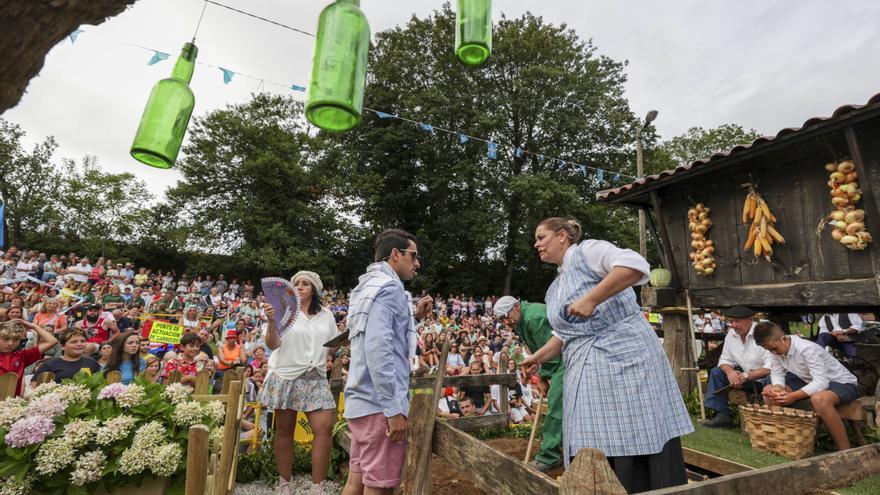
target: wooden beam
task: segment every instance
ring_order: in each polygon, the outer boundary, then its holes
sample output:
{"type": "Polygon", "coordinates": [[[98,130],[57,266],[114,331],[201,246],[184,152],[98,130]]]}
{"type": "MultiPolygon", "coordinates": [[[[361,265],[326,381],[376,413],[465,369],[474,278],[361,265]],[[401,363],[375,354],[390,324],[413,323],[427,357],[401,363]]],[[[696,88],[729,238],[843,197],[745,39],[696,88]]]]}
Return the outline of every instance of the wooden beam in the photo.
{"type": "Polygon", "coordinates": [[[438,421],[435,429],[433,446],[434,452],[448,463],[464,477],[490,490],[493,495],[518,495],[526,493],[532,495],[559,495],[559,483],[539,472],[528,468],[519,460],[496,450],[477,439],[443,421],[438,421]]]}
{"type": "Polygon", "coordinates": [[[688,448],[683,448],[684,459],[686,464],[723,476],[754,470],[752,467],[688,448]]]}
{"type": "Polygon", "coordinates": [[[562,477],[560,486],[559,495],[579,495],[583,494],[606,495],[626,495],[626,491],[620,482],[604,455],[596,449],[582,449],[577,454],[568,469],[562,477]]]}
{"type": "MultiPolygon", "coordinates": [[[[516,385],[518,378],[516,373],[501,373],[497,374],[468,375],[450,376],[445,376],[442,386],[449,387],[476,386],[488,386],[498,384],[504,384],[512,387],[516,385]]],[[[421,389],[433,389],[435,376],[415,377],[410,380],[410,388],[421,389]]]]}
{"type": "Polygon", "coordinates": [[[667,227],[662,214],[662,203],[657,191],[651,191],[650,195],[654,211],[657,217],[657,221],[659,225],[660,237],[660,251],[666,268],[670,270],[672,275],[672,287],[681,287],[680,278],[678,274],[677,264],[673,253],[670,238],[667,227]]]}
{"type": "Polygon", "coordinates": [[[408,441],[402,484],[402,493],[406,495],[431,495],[431,461],[433,433],[435,426],[438,408],[438,400],[442,386],[450,344],[447,340],[442,347],[438,370],[433,386],[431,394],[416,393],[410,406],[408,421],[408,441]]]}
{"type": "Polygon", "coordinates": [[[653,308],[658,308],[679,307],[684,305],[683,295],[679,289],[671,287],[660,288],[644,285],[640,287],[642,306],[653,308]]]}
{"type": "Polygon", "coordinates": [[[208,428],[204,425],[193,425],[189,429],[187,452],[186,458],[187,460],[185,484],[185,495],[204,495],[206,490],[208,471],[209,439],[209,433],[208,428]]]}
{"type": "Polygon", "coordinates": [[[797,495],[832,489],[851,485],[863,479],[880,473],[880,443],[832,453],[765,468],[725,476],[700,483],[645,492],[651,495],[670,495],[674,494],[691,495],[776,494],[797,495]]]}
{"type": "Polygon", "coordinates": [[[476,431],[482,429],[503,428],[508,426],[508,419],[506,414],[491,414],[483,416],[472,416],[460,418],[450,418],[440,419],[439,421],[455,427],[461,431],[470,432],[476,431]]]}
{"type": "MultiPolygon", "coordinates": [[[[880,219],[877,218],[878,206],[877,199],[874,194],[874,189],[870,183],[871,179],[867,173],[864,159],[856,132],[853,126],[849,126],[844,129],[844,133],[846,140],[858,177],[858,181],[861,185],[863,206],[865,211],[870,213],[865,217],[865,224],[870,232],[880,232],[880,219]]],[[[872,266],[874,275],[880,274],[880,258],[875,250],[870,256],[872,266]]]]}

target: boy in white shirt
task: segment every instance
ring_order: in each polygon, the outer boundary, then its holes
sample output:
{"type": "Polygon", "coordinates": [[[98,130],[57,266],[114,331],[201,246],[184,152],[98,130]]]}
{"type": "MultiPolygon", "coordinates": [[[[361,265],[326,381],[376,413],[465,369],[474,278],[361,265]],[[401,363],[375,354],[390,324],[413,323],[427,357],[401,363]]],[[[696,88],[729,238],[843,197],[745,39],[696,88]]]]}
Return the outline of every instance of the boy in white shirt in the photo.
{"type": "Polygon", "coordinates": [[[857,378],[822,347],[812,342],[793,335],[785,335],[779,326],[771,322],[762,322],[755,327],[754,336],[757,343],[771,352],[771,385],[766,386],[762,392],[767,405],[789,406],[798,401],[808,399],[813,409],[821,418],[832,437],[838,450],[849,449],[850,445],[843,422],[835,407],[855,400],[858,396],[857,378]]]}

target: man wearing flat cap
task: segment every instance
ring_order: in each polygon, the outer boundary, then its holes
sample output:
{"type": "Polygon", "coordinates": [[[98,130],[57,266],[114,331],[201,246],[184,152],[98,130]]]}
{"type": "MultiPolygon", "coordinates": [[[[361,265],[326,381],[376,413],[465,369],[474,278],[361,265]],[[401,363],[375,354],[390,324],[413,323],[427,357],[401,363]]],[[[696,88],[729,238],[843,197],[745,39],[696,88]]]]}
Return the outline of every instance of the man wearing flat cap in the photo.
{"type": "Polygon", "coordinates": [[[754,385],[757,390],[762,390],[770,372],[771,354],[756,343],[753,334],[756,323],[753,319],[755,312],[743,306],[735,306],[721,312],[726,318],[730,329],[724,341],[722,354],[717,367],[710,370],[704,406],[715,411],[715,417],[708,421],[700,421],[704,426],[715,427],[731,427],[728,404],[727,393],[718,393],[719,389],[729,386],[733,388],[749,390],[754,385]]]}
{"type": "MultiPolygon", "coordinates": [[[[529,466],[545,473],[562,465],[562,394],[564,382],[564,367],[561,356],[543,363],[539,371],[539,376],[544,385],[542,391],[548,398],[548,412],[544,419],[543,438],[540,449],[529,466]],[[549,380],[549,387],[545,386],[549,380]]],[[[533,354],[546,344],[552,335],[552,328],[549,323],[545,304],[520,301],[511,296],[502,296],[492,308],[498,318],[506,318],[507,322],[526,343],[533,354]]]]}

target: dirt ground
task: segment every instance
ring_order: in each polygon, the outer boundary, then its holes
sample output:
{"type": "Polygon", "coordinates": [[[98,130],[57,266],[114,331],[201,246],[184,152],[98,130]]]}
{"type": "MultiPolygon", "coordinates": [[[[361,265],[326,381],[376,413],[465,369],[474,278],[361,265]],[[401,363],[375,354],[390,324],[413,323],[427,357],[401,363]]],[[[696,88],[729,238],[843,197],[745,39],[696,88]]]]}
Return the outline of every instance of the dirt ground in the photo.
{"type": "MultiPolygon", "coordinates": [[[[433,456],[431,465],[432,485],[432,494],[437,495],[492,495],[495,490],[484,491],[478,488],[459,471],[436,456],[433,456]]],[[[486,443],[495,449],[521,460],[525,454],[528,443],[528,439],[512,438],[487,439],[486,443]]],[[[561,468],[549,474],[552,479],[562,475],[563,470],[561,468]]]]}

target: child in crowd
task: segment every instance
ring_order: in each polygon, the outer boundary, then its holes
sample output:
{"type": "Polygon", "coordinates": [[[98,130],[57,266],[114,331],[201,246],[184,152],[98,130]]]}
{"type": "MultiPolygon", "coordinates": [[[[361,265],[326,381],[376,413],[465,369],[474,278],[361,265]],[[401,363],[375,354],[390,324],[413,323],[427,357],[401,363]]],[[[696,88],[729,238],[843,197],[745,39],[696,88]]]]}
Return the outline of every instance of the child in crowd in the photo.
{"type": "Polygon", "coordinates": [[[198,371],[195,357],[199,354],[202,341],[198,335],[190,333],[182,336],[179,345],[181,353],[176,357],[171,359],[166,363],[161,375],[163,382],[167,379],[170,374],[175,371],[180,371],[183,376],[180,383],[191,386],[195,386],[198,371]]]}
{"type": "Polygon", "coordinates": [[[91,374],[100,371],[100,364],[92,358],[83,355],[88,345],[85,329],[75,328],[61,335],[59,339],[62,346],[62,355],[45,362],[38,372],[50,372],[54,374],[56,383],[60,383],[65,379],[72,378],[81,371],[91,374]]]}
{"type": "Polygon", "coordinates": [[[857,378],[838,361],[819,345],[794,335],[785,335],[779,326],[771,322],[762,322],[755,326],[754,334],[755,342],[773,354],[771,364],[771,384],[762,389],[765,403],[769,405],[788,406],[807,399],[812,408],[820,417],[827,428],[838,450],[849,449],[850,445],[843,422],[835,407],[855,400],[858,396],[857,378]]]}
{"type": "Polygon", "coordinates": [[[0,324],[0,373],[15,372],[18,376],[15,395],[21,395],[21,383],[25,368],[41,359],[44,353],[53,348],[57,342],[57,338],[38,325],[18,319],[0,324]],[[25,330],[29,328],[38,334],[38,345],[29,349],[17,350],[24,336],[25,330]]]}

